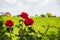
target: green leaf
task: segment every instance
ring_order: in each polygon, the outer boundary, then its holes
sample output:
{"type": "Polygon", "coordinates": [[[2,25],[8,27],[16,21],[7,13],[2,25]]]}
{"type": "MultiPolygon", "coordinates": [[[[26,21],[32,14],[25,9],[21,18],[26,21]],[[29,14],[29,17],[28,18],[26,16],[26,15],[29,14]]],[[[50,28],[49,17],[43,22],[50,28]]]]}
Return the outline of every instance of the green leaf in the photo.
{"type": "Polygon", "coordinates": [[[13,29],[11,26],[10,28],[6,28],[6,30],[9,34],[10,33],[10,29],[12,33],[13,29]]]}
{"type": "Polygon", "coordinates": [[[18,28],[23,27],[23,25],[21,24],[17,25],[14,25],[18,28]]]}
{"type": "Polygon", "coordinates": [[[28,31],[29,33],[34,32],[35,34],[35,30],[31,27],[28,27],[28,31]]]}
{"type": "Polygon", "coordinates": [[[0,26],[2,26],[4,22],[3,20],[1,21],[0,19],[0,26]]]}

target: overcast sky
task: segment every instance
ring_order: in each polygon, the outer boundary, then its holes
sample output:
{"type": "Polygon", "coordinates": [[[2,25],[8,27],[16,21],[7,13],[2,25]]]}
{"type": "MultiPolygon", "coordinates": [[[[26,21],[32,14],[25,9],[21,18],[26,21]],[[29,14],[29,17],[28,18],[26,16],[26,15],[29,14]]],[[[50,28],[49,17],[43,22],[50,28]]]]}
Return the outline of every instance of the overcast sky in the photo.
{"type": "Polygon", "coordinates": [[[51,12],[53,15],[60,16],[60,0],[0,0],[0,12],[9,12],[13,15],[15,15],[19,14],[24,11],[28,13],[30,15],[34,16],[36,14],[40,15],[41,14],[46,14],[47,12],[51,12]]]}

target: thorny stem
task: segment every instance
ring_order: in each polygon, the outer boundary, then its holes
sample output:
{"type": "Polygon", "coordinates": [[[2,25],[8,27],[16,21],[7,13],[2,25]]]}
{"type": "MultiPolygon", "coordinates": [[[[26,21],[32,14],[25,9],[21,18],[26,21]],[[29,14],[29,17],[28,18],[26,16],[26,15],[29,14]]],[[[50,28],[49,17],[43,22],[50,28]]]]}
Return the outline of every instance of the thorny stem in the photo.
{"type": "Polygon", "coordinates": [[[11,33],[11,29],[10,31],[10,40],[11,40],[12,36],[11,33]]]}

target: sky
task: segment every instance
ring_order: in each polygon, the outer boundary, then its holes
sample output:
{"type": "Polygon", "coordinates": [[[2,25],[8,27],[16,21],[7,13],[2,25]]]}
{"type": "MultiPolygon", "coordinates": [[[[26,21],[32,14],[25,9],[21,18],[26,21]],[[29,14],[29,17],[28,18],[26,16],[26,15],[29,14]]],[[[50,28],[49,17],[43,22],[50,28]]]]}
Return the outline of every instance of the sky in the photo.
{"type": "Polygon", "coordinates": [[[0,0],[0,12],[9,12],[13,15],[17,15],[21,13],[22,12],[26,12],[30,15],[33,16],[37,14],[37,15],[46,14],[48,12],[52,13],[52,15],[60,16],[60,0],[0,0]]]}

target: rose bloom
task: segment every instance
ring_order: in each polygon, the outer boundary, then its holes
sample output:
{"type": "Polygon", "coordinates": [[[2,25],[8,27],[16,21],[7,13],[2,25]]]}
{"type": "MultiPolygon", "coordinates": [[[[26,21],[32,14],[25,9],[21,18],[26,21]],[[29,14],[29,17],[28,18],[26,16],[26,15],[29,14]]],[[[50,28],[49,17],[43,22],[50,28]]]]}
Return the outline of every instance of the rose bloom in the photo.
{"type": "Polygon", "coordinates": [[[10,27],[14,25],[14,22],[10,20],[6,20],[5,25],[10,27]]]}
{"type": "Polygon", "coordinates": [[[25,19],[28,18],[28,14],[26,12],[22,12],[20,15],[21,17],[25,19]]]}
{"type": "Polygon", "coordinates": [[[34,20],[30,18],[26,19],[25,18],[24,23],[27,27],[28,26],[32,25],[34,22],[34,20]]]}

